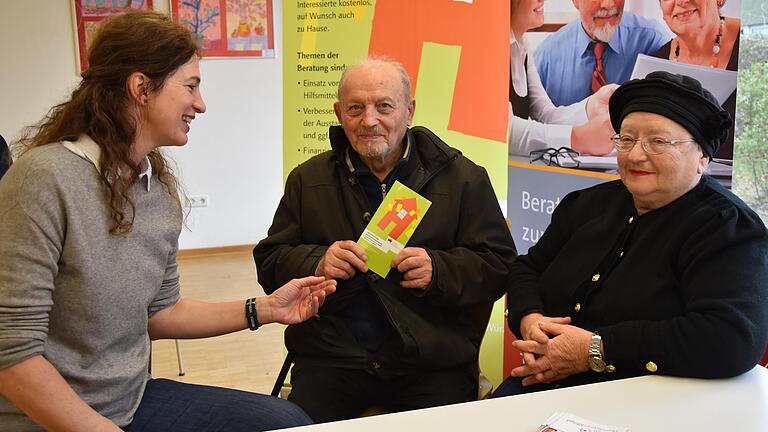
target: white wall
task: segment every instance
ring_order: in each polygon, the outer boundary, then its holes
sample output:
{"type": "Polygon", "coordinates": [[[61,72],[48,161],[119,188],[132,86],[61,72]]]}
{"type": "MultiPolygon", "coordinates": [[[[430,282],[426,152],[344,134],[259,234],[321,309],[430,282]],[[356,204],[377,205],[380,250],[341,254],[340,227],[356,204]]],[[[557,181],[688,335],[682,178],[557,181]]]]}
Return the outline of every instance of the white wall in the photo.
{"type": "Polygon", "coordinates": [[[17,135],[22,127],[37,122],[53,104],[62,100],[77,82],[73,30],[69,1],[65,0],[48,1],[44,0],[14,1],[0,0],[0,14],[3,24],[0,28],[0,57],[3,65],[0,69],[0,133],[8,140],[17,135]]]}
{"type": "Polygon", "coordinates": [[[274,0],[276,57],[271,59],[205,59],[200,63],[203,80],[201,89],[207,105],[207,112],[193,121],[188,145],[168,152],[179,165],[181,179],[189,195],[203,194],[210,196],[210,206],[206,208],[193,208],[181,237],[180,248],[196,248],[255,243],[265,237],[282,192],[282,0],[274,0]]]}
{"type": "MultiPolygon", "coordinates": [[[[202,194],[210,196],[210,207],[192,209],[180,241],[180,248],[185,249],[255,243],[265,236],[276,206],[282,194],[282,0],[274,0],[276,57],[272,59],[204,59],[201,64],[203,78],[202,91],[209,110],[193,122],[189,142],[184,148],[170,150],[168,154],[177,162],[180,178],[188,194],[202,194]]],[[[52,105],[63,100],[78,81],[70,0],[0,0],[0,40],[4,41],[0,48],[0,133],[9,141],[18,135],[23,127],[37,122],[52,105]]],[[[167,1],[155,0],[161,10],[168,10],[167,1]]]]}

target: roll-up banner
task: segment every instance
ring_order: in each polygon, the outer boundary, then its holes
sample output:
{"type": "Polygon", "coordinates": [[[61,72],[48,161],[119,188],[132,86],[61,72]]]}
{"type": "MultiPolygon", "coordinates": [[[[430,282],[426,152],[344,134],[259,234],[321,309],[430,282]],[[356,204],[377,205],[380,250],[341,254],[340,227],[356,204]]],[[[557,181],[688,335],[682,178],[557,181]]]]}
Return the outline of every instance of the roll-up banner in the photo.
{"type": "MultiPolygon", "coordinates": [[[[545,1],[511,1],[510,48],[508,196],[507,210],[513,236],[519,253],[523,254],[536,243],[548,226],[554,209],[565,195],[572,191],[619,178],[616,153],[609,139],[615,133],[608,122],[606,105],[612,86],[660,70],[692,76],[700,81],[731,114],[735,115],[741,8],[741,0],[701,0],[688,2],[619,0],[598,2],[586,0],[553,0],[545,1]],[[705,39],[704,55],[693,46],[705,39]],[[709,37],[700,39],[702,33],[709,33],[709,37]]],[[[713,158],[707,171],[724,185],[730,188],[734,153],[734,129],[713,158]]],[[[505,325],[504,375],[521,362],[520,354],[510,347],[515,336],[505,325]]]]}
{"type": "MultiPolygon", "coordinates": [[[[340,75],[345,68],[369,56],[382,56],[401,62],[412,80],[412,95],[417,102],[413,124],[426,126],[453,147],[487,170],[499,200],[506,200],[507,123],[508,101],[503,90],[507,87],[509,63],[505,54],[509,35],[509,2],[492,0],[283,0],[284,108],[284,179],[294,167],[313,156],[330,149],[328,126],[338,123],[333,110],[340,75]]],[[[503,329],[503,300],[496,304],[481,350],[481,369],[497,383],[501,380],[503,329]]]]}

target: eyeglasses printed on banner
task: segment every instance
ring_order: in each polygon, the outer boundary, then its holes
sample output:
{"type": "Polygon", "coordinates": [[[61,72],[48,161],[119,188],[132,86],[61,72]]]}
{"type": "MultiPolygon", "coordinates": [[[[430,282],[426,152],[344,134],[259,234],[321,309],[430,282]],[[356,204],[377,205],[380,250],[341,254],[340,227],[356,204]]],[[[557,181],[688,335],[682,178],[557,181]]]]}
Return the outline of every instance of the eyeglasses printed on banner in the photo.
{"type": "Polygon", "coordinates": [[[548,148],[532,151],[529,153],[530,161],[532,164],[537,162],[552,166],[564,167],[564,163],[570,168],[577,168],[581,165],[577,158],[581,154],[577,151],[567,147],[561,147],[559,148],[548,148]]]}

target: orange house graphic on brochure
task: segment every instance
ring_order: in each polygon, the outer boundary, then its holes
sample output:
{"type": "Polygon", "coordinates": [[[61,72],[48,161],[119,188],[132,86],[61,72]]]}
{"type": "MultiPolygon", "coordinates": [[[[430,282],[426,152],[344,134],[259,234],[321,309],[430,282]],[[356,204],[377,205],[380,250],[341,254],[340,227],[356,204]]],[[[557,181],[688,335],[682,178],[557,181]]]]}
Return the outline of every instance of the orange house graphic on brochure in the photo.
{"type": "Polygon", "coordinates": [[[395,225],[387,235],[393,239],[397,240],[413,221],[418,218],[417,207],[417,200],[414,198],[403,198],[401,199],[396,199],[393,206],[384,216],[378,224],[378,227],[385,231],[391,223],[395,225]]]}

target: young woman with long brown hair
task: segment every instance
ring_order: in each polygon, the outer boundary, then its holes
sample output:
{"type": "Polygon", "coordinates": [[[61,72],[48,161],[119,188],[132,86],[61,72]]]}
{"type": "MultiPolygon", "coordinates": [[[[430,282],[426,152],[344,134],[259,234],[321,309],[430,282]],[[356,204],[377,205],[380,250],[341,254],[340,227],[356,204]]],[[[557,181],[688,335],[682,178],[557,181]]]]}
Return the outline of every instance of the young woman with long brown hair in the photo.
{"type": "Polygon", "coordinates": [[[0,185],[0,335],[0,429],[19,431],[39,430],[142,431],[264,430],[306,424],[309,420],[300,409],[284,400],[246,392],[153,379],[148,374],[150,339],[208,337],[259,326],[268,322],[298,323],[314,315],[327,294],[335,290],[335,282],[316,277],[293,280],[269,296],[224,303],[207,303],[180,298],[176,257],[182,214],[175,178],[159,148],[185,145],[191,121],[206,110],[200,91],[199,52],[192,35],[160,13],[129,13],[107,22],[94,40],[89,55],[89,68],[68,100],[54,107],[38,125],[29,129],[19,142],[19,157],[0,185]]]}

